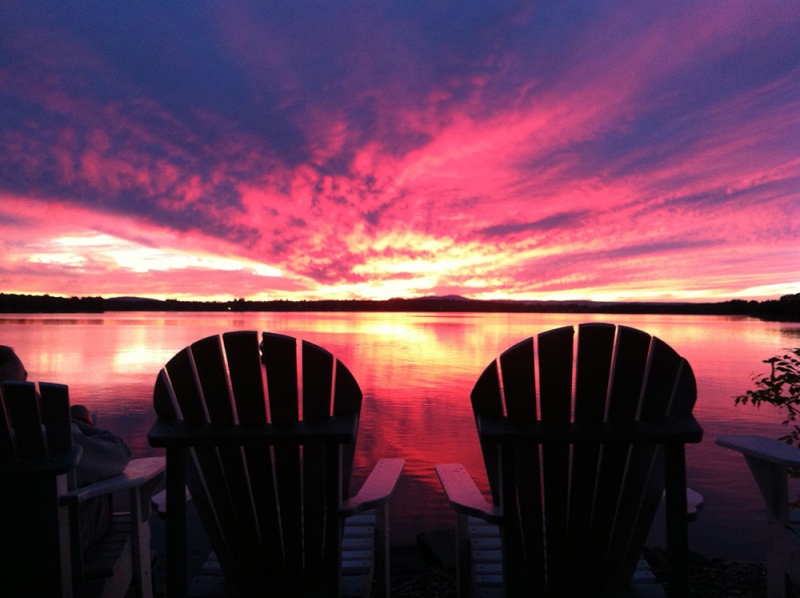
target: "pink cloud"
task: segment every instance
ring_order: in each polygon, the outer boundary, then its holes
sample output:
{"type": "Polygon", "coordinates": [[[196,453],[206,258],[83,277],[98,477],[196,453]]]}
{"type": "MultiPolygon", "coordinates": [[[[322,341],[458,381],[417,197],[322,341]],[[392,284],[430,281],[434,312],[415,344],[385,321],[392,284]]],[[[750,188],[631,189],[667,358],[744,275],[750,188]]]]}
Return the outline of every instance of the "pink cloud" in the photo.
{"type": "Polygon", "coordinates": [[[709,5],[663,6],[649,14],[631,6],[569,17],[554,9],[552,30],[538,30],[531,14],[458,15],[460,30],[435,30],[445,16],[405,14],[388,21],[382,9],[366,7],[347,15],[324,15],[299,32],[290,26],[297,14],[277,15],[255,3],[221,14],[171,41],[174,63],[157,56],[148,70],[107,39],[89,39],[81,29],[62,31],[53,23],[19,28],[2,43],[20,59],[2,68],[13,100],[0,110],[9,125],[0,126],[2,274],[9,288],[39,292],[86,287],[93,293],[126,294],[133,288],[163,297],[188,292],[206,296],[215,288],[241,296],[383,296],[395,292],[543,298],[556,295],[721,297],[774,284],[797,285],[798,160],[795,139],[800,117],[796,70],[779,59],[797,44],[785,35],[800,15],[772,13],[744,3],[720,13],[709,5]],[[135,272],[77,250],[48,262],[30,262],[69,235],[110,235],[122,246],[164,250],[165,254],[241,260],[242,270],[181,268],[135,272]],[[258,265],[283,273],[268,278],[247,269],[258,265]]]}

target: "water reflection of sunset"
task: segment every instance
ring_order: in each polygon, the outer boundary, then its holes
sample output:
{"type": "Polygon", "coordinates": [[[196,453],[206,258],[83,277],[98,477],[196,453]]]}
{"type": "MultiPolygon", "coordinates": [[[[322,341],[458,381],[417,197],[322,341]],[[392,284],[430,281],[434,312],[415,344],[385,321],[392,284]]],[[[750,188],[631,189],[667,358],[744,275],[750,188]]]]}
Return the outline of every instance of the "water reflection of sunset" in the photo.
{"type": "Polygon", "coordinates": [[[482,461],[469,396],[477,377],[490,361],[510,345],[551,328],[587,321],[611,321],[640,328],[665,340],[691,363],[697,378],[699,400],[694,413],[705,430],[705,442],[688,448],[689,482],[706,499],[706,509],[691,531],[696,548],[706,554],[721,550],[733,558],[751,558],[761,542],[756,530],[760,506],[755,489],[742,482],[750,476],[742,460],[730,451],[717,450],[712,438],[723,433],[758,433],[773,435],[779,430],[778,417],[766,409],[733,407],[733,398],[751,385],[750,374],[764,371],[762,360],[800,337],[800,325],[711,316],[614,316],[577,314],[363,313],[135,313],[70,316],[19,316],[0,318],[0,342],[16,347],[33,379],[68,382],[73,401],[85,403],[103,425],[121,432],[138,456],[153,454],[145,439],[153,418],[152,391],[156,373],[175,352],[205,336],[238,329],[278,332],[309,340],[330,350],[352,371],[364,393],[356,459],[356,475],[364,475],[380,457],[403,457],[407,462],[392,509],[397,541],[412,542],[418,530],[449,525],[451,515],[432,468],[439,462],[460,462],[486,489],[482,461]],[[746,555],[736,553],[739,542],[728,542],[720,549],[720,538],[728,527],[742,533],[742,521],[753,528],[746,555]]]}

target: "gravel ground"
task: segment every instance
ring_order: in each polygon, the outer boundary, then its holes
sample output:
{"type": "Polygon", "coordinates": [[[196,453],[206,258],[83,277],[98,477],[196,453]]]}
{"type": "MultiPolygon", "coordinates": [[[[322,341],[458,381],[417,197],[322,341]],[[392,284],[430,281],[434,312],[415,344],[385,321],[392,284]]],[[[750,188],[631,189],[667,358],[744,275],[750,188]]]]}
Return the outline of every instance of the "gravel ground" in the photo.
{"type": "MultiPolygon", "coordinates": [[[[736,598],[734,597],[766,598],[766,578],[763,564],[752,563],[736,563],[715,559],[695,564],[691,578],[692,596],[696,598],[736,598]]],[[[429,566],[417,572],[400,574],[392,577],[392,597],[397,598],[455,598],[456,594],[454,573],[434,566],[429,566]]],[[[668,584],[664,586],[670,596],[668,584]]]]}
{"type": "Polygon", "coordinates": [[[717,598],[746,597],[759,598],[766,597],[766,576],[763,564],[753,563],[734,563],[717,559],[708,561],[703,566],[697,566],[693,569],[691,577],[691,586],[694,596],[701,598],[717,598]]]}
{"type": "MultiPolygon", "coordinates": [[[[430,532],[424,532],[417,537],[417,544],[392,549],[392,571],[391,584],[393,598],[452,598],[456,596],[454,541],[452,530],[435,530],[430,532]]],[[[696,598],[766,598],[766,578],[764,566],[760,563],[732,562],[693,555],[691,577],[692,595],[696,598]]],[[[188,556],[193,569],[199,571],[209,549],[198,532],[199,525],[190,525],[189,546],[194,548],[188,556]]],[[[162,544],[155,550],[154,576],[156,596],[163,598],[166,568],[162,544]]],[[[663,551],[654,550],[646,553],[647,558],[659,579],[666,578],[663,551]]],[[[151,521],[151,527],[155,526],[155,538],[163,537],[163,521],[151,521]]],[[[670,595],[667,581],[664,586],[671,598],[683,598],[670,595]]],[[[800,597],[800,592],[795,588],[794,598],[800,597]]]]}
{"type": "MultiPolygon", "coordinates": [[[[452,545],[452,537],[441,531],[421,534],[418,540],[418,559],[403,558],[403,554],[396,554],[399,567],[393,568],[392,583],[392,595],[397,598],[455,598],[456,589],[453,554],[448,548],[452,545]]],[[[696,554],[691,554],[691,582],[692,596],[696,598],[766,598],[766,575],[763,563],[736,562],[705,558],[696,554]]],[[[685,598],[670,595],[666,565],[667,559],[662,549],[647,550],[645,555],[659,579],[663,580],[665,589],[670,598],[685,598]]],[[[800,597],[799,588],[793,588],[795,593],[791,595],[795,598],[800,597]]]]}
{"type": "MultiPolygon", "coordinates": [[[[766,598],[766,577],[763,565],[756,563],[730,562],[717,559],[710,559],[694,563],[691,578],[692,594],[694,598],[766,598]]],[[[456,598],[455,573],[453,569],[445,569],[435,564],[427,564],[393,574],[391,579],[392,597],[397,598],[456,598]]],[[[156,585],[156,596],[165,597],[163,578],[156,585]]],[[[160,577],[164,573],[163,569],[157,573],[155,577],[160,577]]],[[[670,598],[668,582],[664,584],[670,598]]],[[[800,592],[793,595],[800,596],[800,592]]]]}
{"type": "MultiPolygon", "coordinates": [[[[739,597],[766,598],[766,572],[763,563],[739,562],[733,562],[715,558],[709,559],[693,553],[691,559],[690,582],[693,596],[700,598],[728,598],[739,597]]],[[[663,550],[653,550],[644,552],[658,578],[664,581],[664,586],[668,595],[672,596],[667,578],[666,557],[663,550]]]]}

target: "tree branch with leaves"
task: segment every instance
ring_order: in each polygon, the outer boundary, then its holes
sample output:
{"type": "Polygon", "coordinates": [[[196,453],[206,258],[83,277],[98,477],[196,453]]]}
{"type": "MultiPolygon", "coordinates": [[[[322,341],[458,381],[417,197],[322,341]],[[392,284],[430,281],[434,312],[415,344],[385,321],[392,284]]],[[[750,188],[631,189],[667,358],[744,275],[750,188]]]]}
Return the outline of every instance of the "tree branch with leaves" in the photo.
{"type": "Polygon", "coordinates": [[[781,356],[775,356],[763,361],[771,366],[770,374],[766,376],[762,374],[754,375],[753,378],[756,388],[736,397],[734,401],[736,405],[749,403],[758,407],[765,403],[776,407],[782,412],[784,417],[783,424],[792,427],[789,433],[778,439],[789,444],[800,444],[800,348],[796,348],[781,356]]]}

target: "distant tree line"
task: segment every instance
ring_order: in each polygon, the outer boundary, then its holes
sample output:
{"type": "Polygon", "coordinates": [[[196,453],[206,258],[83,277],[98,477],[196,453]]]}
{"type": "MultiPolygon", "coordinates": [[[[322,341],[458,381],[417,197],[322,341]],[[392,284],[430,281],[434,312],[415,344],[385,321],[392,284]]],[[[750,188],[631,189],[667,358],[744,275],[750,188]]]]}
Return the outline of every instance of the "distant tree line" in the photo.
{"type": "Polygon", "coordinates": [[[66,297],[0,293],[0,313],[93,313],[139,311],[147,312],[160,311],[299,312],[325,311],[398,312],[470,312],[658,314],[699,315],[737,315],[784,321],[800,321],[800,294],[786,295],[779,299],[760,302],[739,300],[713,303],[609,302],[577,301],[488,301],[466,299],[461,297],[438,297],[380,300],[338,300],[292,301],[287,300],[253,301],[242,299],[218,302],[160,300],[140,298],[66,297]]]}

